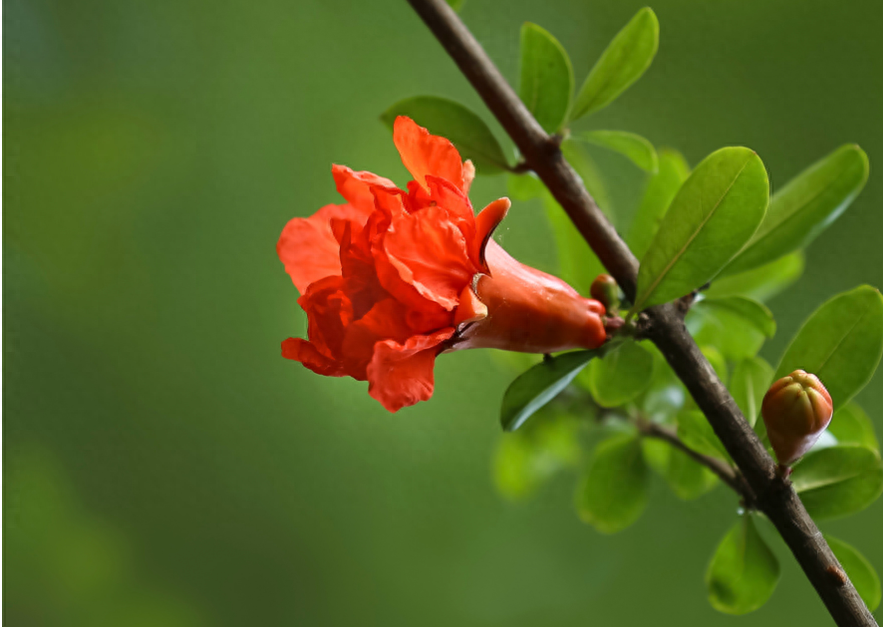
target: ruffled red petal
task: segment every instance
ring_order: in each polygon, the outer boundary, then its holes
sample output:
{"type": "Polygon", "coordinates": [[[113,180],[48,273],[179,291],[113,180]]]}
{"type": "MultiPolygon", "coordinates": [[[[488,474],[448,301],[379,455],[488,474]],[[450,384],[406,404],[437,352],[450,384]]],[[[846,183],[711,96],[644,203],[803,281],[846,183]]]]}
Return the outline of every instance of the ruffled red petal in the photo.
{"type": "Polygon", "coordinates": [[[277,243],[277,253],[291,279],[301,294],[305,293],[310,284],[328,276],[339,276],[341,272],[339,256],[339,245],[330,224],[333,219],[355,223],[360,226],[367,220],[367,214],[347,204],[342,205],[327,205],[308,218],[294,218],[287,223],[277,243]]]}
{"type": "Polygon", "coordinates": [[[327,277],[311,284],[305,294],[297,300],[308,316],[308,337],[317,350],[327,357],[338,361],[345,330],[353,320],[353,305],[347,293],[347,281],[341,277],[327,277]]]}
{"type": "Polygon", "coordinates": [[[428,400],[432,395],[434,387],[434,362],[442,343],[454,335],[454,328],[446,328],[429,335],[412,336],[403,344],[391,340],[379,341],[375,347],[373,357],[367,369],[369,385],[369,394],[391,412],[395,412],[404,407],[413,405],[420,401],[428,400]]]}
{"type": "Polygon", "coordinates": [[[349,375],[359,380],[366,380],[366,369],[373,356],[376,344],[382,340],[390,340],[396,342],[405,342],[412,333],[407,323],[405,306],[391,297],[375,304],[365,316],[348,326],[342,339],[341,358],[349,375]]]}
{"type": "Polygon", "coordinates": [[[298,338],[288,338],[281,343],[282,354],[284,358],[300,362],[307,368],[320,375],[340,377],[347,374],[340,364],[322,354],[311,342],[298,338]]]}
{"type": "Polygon", "coordinates": [[[366,218],[368,214],[374,210],[374,196],[372,190],[376,188],[392,191],[397,189],[393,182],[385,178],[366,171],[355,171],[348,167],[334,164],[332,168],[332,173],[338,192],[354,207],[365,214],[366,218]]]}
{"type": "Polygon", "coordinates": [[[393,137],[403,163],[416,181],[426,189],[426,175],[438,176],[449,181],[462,190],[466,187],[463,172],[463,163],[457,150],[448,139],[430,134],[425,128],[421,127],[408,117],[400,116],[395,119],[393,137]]]}

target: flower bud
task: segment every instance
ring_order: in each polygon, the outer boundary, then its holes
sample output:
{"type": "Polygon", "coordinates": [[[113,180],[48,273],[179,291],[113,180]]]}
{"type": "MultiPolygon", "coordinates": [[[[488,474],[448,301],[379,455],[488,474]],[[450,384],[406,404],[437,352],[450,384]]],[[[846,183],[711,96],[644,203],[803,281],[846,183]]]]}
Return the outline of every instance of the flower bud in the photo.
{"type": "Polygon", "coordinates": [[[592,298],[601,302],[608,311],[618,308],[620,302],[619,297],[619,288],[615,280],[612,276],[605,274],[599,274],[593,282],[590,288],[590,294],[592,298]]]}
{"type": "Polygon", "coordinates": [[[762,402],[762,415],[771,444],[781,465],[788,466],[801,457],[813,446],[830,422],[833,412],[833,404],[829,393],[817,377],[802,370],[795,370],[791,374],[776,381],[767,392],[762,402]]]}

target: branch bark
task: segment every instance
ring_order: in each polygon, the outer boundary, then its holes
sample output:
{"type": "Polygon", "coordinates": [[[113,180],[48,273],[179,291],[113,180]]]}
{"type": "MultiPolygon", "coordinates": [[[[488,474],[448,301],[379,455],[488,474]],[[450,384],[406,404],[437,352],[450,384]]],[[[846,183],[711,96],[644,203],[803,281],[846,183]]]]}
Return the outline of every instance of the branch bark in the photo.
{"type": "MultiPolygon", "coordinates": [[[[647,336],[655,343],[705,415],[755,495],[757,507],[772,521],[818,593],[838,626],[876,627],[877,623],[848,579],[842,578],[843,569],[789,483],[776,475],[774,463],[726,389],[685,328],[682,317],[673,303],[647,309],[649,321],[647,336]]],[[[590,196],[579,177],[562,156],[557,141],[541,128],[479,44],[445,0],[408,0],[468,79],[517,146],[529,167],[537,174],[566,212],[593,251],[631,299],[635,296],[638,261],[590,196]]]]}

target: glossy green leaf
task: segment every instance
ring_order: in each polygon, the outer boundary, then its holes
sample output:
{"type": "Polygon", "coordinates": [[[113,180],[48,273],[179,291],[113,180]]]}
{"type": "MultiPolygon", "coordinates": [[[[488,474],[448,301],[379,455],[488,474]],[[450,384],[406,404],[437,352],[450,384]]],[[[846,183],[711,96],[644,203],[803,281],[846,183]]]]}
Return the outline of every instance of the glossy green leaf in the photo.
{"type": "Polygon", "coordinates": [[[762,162],[754,152],[746,148],[724,148],[713,153],[699,164],[679,190],[641,263],[638,276],[638,294],[635,305],[635,311],[684,296],[711,280],[742,247],[752,235],[763,218],[768,199],[768,178],[762,162]]]}
{"type": "Polygon", "coordinates": [[[776,372],[775,379],[783,377],[797,369],[802,369],[818,376],[832,397],[835,410],[844,405],[869,382],[875,371],[883,354],[883,296],[875,289],[869,286],[863,286],[841,294],[826,302],[810,316],[790,344],[776,372]]]}
{"type": "Polygon", "coordinates": [[[644,510],[647,502],[648,473],[642,452],[640,439],[634,434],[623,434],[604,441],[598,445],[576,495],[576,506],[579,517],[602,533],[611,534],[622,530],[634,523],[644,510]]]}
{"type": "Polygon", "coordinates": [[[752,427],[756,424],[760,411],[763,399],[773,380],[773,367],[761,357],[751,357],[737,363],[730,378],[729,389],[733,398],[747,420],[752,427]]]}
{"type": "Polygon", "coordinates": [[[574,83],[573,72],[570,60],[566,52],[559,42],[547,31],[535,24],[525,23],[521,30],[521,68],[520,97],[540,125],[549,133],[557,132],[565,120],[573,93],[574,83]]]}
{"type": "Polygon", "coordinates": [[[679,152],[669,149],[661,149],[658,155],[658,167],[656,173],[649,178],[639,207],[632,222],[627,241],[632,251],[638,259],[642,259],[659,228],[665,214],[678,191],[689,175],[690,169],[685,159],[679,152]]]}
{"type": "Polygon", "coordinates": [[[595,401],[602,407],[617,407],[635,398],[649,385],[653,370],[653,356],[639,343],[632,341],[626,341],[600,359],[594,360],[580,375],[580,379],[590,391],[595,401]]]}
{"type": "Polygon", "coordinates": [[[677,418],[678,422],[677,434],[687,447],[697,452],[729,461],[729,456],[721,441],[714,432],[708,421],[702,412],[698,410],[689,410],[680,413],[677,418]]]}
{"type": "Polygon", "coordinates": [[[572,137],[577,140],[603,147],[622,154],[639,167],[649,172],[656,172],[658,168],[658,157],[655,149],[649,141],[637,134],[621,131],[597,130],[580,133],[576,133],[572,137]]]}
{"type": "Polygon", "coordinates": [[[604,353],[604,349],[568,352],[546,360],[529,369],[514,380],[505,392],[501,409],[501,424],[506,431],[514,431],[524,424],[527,419],[559,394],[593,358],[604,353]]]}
{"type": "Polygon", "coordinates": [[[870,611],[874,612],[881,603],[881,583],[879,577],[871,563],[851,545],[824,533],[825,539],[843,568],[858,593],[870,611]]]}
{"type": "Polygon", "coordinates": [[[616,35],[592,69],[576,98],[570,119],[574,120],[601,109],[610,103],[638,79],[650,65],[657,50],[659,38],[659,25],[656,16],[651,9],[645,7],[639,11],[623,29],[616,35]]]}
{"type": "Polygon", "coordinates": [[[687,326],[698,344],[716,346],[725,357],[734,360],[745,359],[755,355],[765,340],[775,334],[776,324],[769,309],[758,302],[739,296],[716,299],[702,299],[693,306],[686,319],[687,326]]]}
{"type": "Polygon", "coordinates": [[[836,446],[812,452],[796,465],[791,475],[792,484],[812,517],[818,519],[828,519],[846,516],[864,509],[878,497],[883,489],[883,469],[880,458],[871,450],[858,446],[836,446]]]}
{"type": "Polygon", "coordinates": [[[749,613],[759,608],[767,602],[774,591],[780,576],[780,569],[777,559],[759,534],[750,516],[746,515],[732,527],[717,548],[706,573],[705,579],[711,605],[717,610],[724,613],[738,615],[749,613]]]}
{"type": "Polygon", "coordinates": [[[868,177],[869,167],[867,155],[856,145],[845,145],[816,163],[792,180],[772,197],[766,217],[749,243],[725,270],[724,274],[732,274],[756,268],[807,245],[844,212],[861,191],[868,177]]]}
{"type": "Polygon", "coordinates": [[[521,500],[533,494],[537,488],[561,470],[576,466],[580,459],[579,430],[580,423],[577,419],[547,404],[527,426],[515,433],[504,434],[499,441],[493,462],[493,477],[496,488],[504,496],[512,500],[521,500]]]}
{"type": "Polygon", "coordinates": [[[430,133],[447,138],[455,145],[463,159],[471,159],[478,174],[496,174],[509,169],[508,162],[500,145],[484,121],[469,109],[454,101],[434,96],[418,96],[402,100],[393,105],[381,115],[381,120],[392,130],[396,116],[402,115],[410,117],[418,124],[428,129],[430,133]]]}
{"type": "Polygon", "coordinates": [[[728,276],[716,278],[705,293],[709,297],[743,296],[765,302],[783,291],[799,279],[803,273],[805,264],[805,259],[802,251],[797,251],[755,269],[728,276]]]}
{"type": "Polygon", "coordinates": [[[879,443],[875,434],[873,423],[863,409],[854,402],[850,403],[836,410],[828,429],[837,441],[838,444],[860,446],[867,448],[879,454],[879,443]]]}

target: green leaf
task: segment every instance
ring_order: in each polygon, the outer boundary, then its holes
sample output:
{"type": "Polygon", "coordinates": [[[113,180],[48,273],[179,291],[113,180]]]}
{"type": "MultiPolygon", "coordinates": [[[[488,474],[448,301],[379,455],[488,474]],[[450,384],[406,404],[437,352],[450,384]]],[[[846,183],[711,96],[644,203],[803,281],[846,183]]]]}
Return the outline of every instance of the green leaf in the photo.
{"type": "Polygon", "coordinates": [[[396,116],[403,115],[408,116],[421,126],[425,127],[433,134],[442,136],[450,140],[457,148],[463,159],[471,159],[478,174],[496,174],[509,169],[508,162],[499,144],[491,131],[482,119],[461,104],[448,99],[432,96],[417,96],[402,100],[393,105],[381,115],[381,120],[392,130],[396,116]]]}
{"type": "Polygon", "coordinates": [[[548,193],[543,182],[532,173],[527,173],[523,174],[510,174],[507,178],[507,188],[508,196],[514,201],[528,201],[536,198],[540,198],[548,193]]]}
{"type": "Polygon", "coordinates": [[[524,428],[515,433],[504,434],[499,441],[493,463],[493,475],[495,486],[502,495],[512,500],[521,500],[533,494],[537,488],[561,470],[576,466],[580,459],[579,430],[580,423],[577,419],[548,405],[540,410],[540,414],[524,428]]]}
{"type": "Polygon", "coordinates": [[[651,420],[664,423],[670,421],[683,408],[687,395],[687,391],[680,380],[665,360],[660,351],[653,344],[649,344],[645,347],[653,355],[654,361],[653,373],[648,388],[638,400],[638,404],[651,420]]]}
{"type": "Polygon", "coordinates": [[[653,355],[635,341],[626,341],[606,354],[603,359],[594,360],[580,376],[580,380],[585,382],[595,401],[602,407],[617,407],[635,398],[649,385],[653,370],[653,355]]]}
{"type": "Polygon", "coordinates": [[[702,299],[693,306],[686,319],[687,326],[698,344],[716,346],[725,357],[736,360],[754,356],[760,348],[765,339],[774,335],[776,326],[770,310],[758,302],[739,296],[716,299],[702,299]]]}
{"type": "Polygon", "coordinates": [[[792,484],[812,517],[818,519],[828,519],[846,516],[864,509],[878,497],[883,489],[883,470],[879,457],[871,450],[858,446],[836,446],[812,452],[796,465],[791,475],[792,484]]]}
{"type": "Polygon", "coordinates": [[[649,179],[640,204],[632,223],[627,241],[632,251],[638,259],[642,259],[655,235],[669,206],[680,188],[689,175],[690,169],[685,159],[679,152],[669,149],[661,149],[658,155],[658,167],[656,173],[649,179]]]}
{"type": "Polygon", "coordinates": [[[654,147],[648,140],[636,134],[622,131],[597,130],[574,134],[573,139],[600,146],[619,153],[631,160],[637,166],[649,172],[658,172],[658,158],[654,147]]]}
{"type": "Polygon", "coordinates": [[[881,602],[881,583],[876,571],[868,560],[852,546],[829,535],[824,534],[825,539],[856,589],[860,596],[871,612],[875,611],[881,602]]]}
{"type": "Polygon", "coordinates": [[[743,360],[736,364],[729,383],[729,389],[736,403],[751,426],[755,425],[760,412],[762,401],[773,380],[773,370],[771,365],[760,357],[752,357],[743,360]]]}
{"type": "Polygon", "coordinates": [[[770,549],[759,534],[750,516],[745,515],[729,531],[717,548],[706,573],[705,579],[711,605],[720,612],[736,615],[746,614],[759,608],[769,600],[779,580],[780,570],[778,562],[770,549]]]}
{"type": "Polygon", "coordinates": [[[818,376],[832,397],[835,410],[844,405],[869,382],[883,355],[883,298],[879,291],[869,286],[862,286],[841,294],[826,302],[810,316],[792,341],[774,375],[776,380],[799,368],[818,376]]]}
{"type": "Polygon", "coordinates": [[[869,167],[867,155],[856,145],[845,145],[813,165],[795,178],[773,196],[766,217],[751,240],[725,270],[725,274],[731,274],[756,268],[807,245],[844,212],[861,191],[868,177],[869,167]]]}
{"type": "Polygon", "coordinates": [[[879,443],[875,435],[873,423],[861,407],[854,402],[850,402],[836,411],[828,428],[828,432],[832,434],[840,445],[848,445],[861,446],[876,452],[879,456],[879,443]]]}
{"type": "Polygon", "coordinates": [[[709,289],[705,291],[707,297],[722,297],[739,295],[765,302],[783,291],[799,279],[803,272],[805,264],[804,254],[801,250],[782,257],[777,260],[757,268],[729,276],[716,278],[709,289]]]}
{"type": "Polygon", "coordinates": [[[565,120],[573,93],[574,83],[573,72],[570,60],[564,48],[549,32],[535,24],[525,22],[521,31],[521,71],[520,98],[542,127],[549,133],[557,132],[565,120]]]}
{"type": "Polygon", "coordinates": [[[623,530],[638,519],[646,506],[648,475],[642,452],[640,439],[634,434],[625,434],[613,437],[600,443],[596,449],[587,471],[576,494],[576,507],[580,519],[592,525],[601,533],[610,534],[623,530]]]}
{"type": "Polygon", "coordinates": [[[608,105],[640,77],[649,66],[658,48],[659,34],[659,23],[652,9],[645,7],[639,11],[623,29],[616,35],[592,69],[576,98],[570,119],[574,120],[599,110],[608,105]]]}
{"type": "Polygon", "coordinates": [[[697,452],[729,461],[729,456],[721,441],[714,432],[708,421],[702,412],[698,410],[688,410],[680,413],[677,418],[678,422],[677,434],[687,447],[697,452]]]}
{"type": "Polygon", "coordinates": [[[465,0],[446,0],[447,4],[456,12],[460,12],[465,3],[465,0]]]}
{"type": "Polygon", "coordinates": [[[707,493],[719,483],[718,477],[707,468],[694,460],[681,450],[669,447],[668,465],[664,477],[669,486],[678,498],[686,501],[693,500],[707,493]]]}
{"type": "Polygon", "coordinates": [[[597,165],[580,142],[565,140],[561,146],[562,154],[582,180],[587,190],[594,199],[601,210],[612,223],[616,224],[616,217],[610,196],[607,190],[597,165]]]}
{"type": "Polygon", "coordinates": [[[729,375],[726,360],[719,350],[711,346],[700,345],[700,350],[712,366],[714,370],[721,382],[726,383],[729,375]]]}
{"type": "Polygon", "coordinates": [[[593,357],[603,354],[604,349],[576,351],[562,354],[556,357],[545,360],[529,369],[514,380],[507,389],[503,398],[501,410],[501,424],[506,431],[513,431],[519,428],[528,418],[554,398],[568,385],[593,357]]]}
{"type": "Polygon", "coordinates": [[[768,178],[762,162],[754,152],[746,148],[724,148],[713,153],[700,163],[680,189],[667,212],[659,229],[641,263],[638,276],[638,293],[634,311],[684,296],[711,280],[742,247],[754,232],[762,220],[768,200],[768,178]]]}

